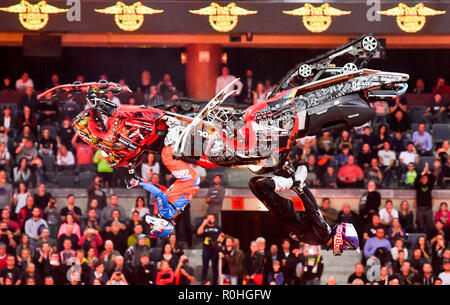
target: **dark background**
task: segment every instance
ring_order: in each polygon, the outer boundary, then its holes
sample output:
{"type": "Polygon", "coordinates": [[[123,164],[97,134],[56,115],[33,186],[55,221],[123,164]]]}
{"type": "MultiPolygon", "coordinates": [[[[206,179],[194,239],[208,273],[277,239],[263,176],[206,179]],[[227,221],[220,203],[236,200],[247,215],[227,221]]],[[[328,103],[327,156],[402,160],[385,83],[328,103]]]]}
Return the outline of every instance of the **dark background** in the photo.
{"type": "MultiPolygon", "coordinates": [[[[14,82],[25,71],[29,72],[37,89],[44,89],[52,74],[58,73],[62,83],[70,83],[74,81],[77,75],[81,74],[85,76],[86,81],[96,81],[101,74],[107,74],[111,81],[117,81],[124,77],[133,89],[139,84],[141,71],[146,69],[151,71],[153,83],[160,81],[164,73],[170,73],[175,84],[180,90],[184,92],[185,78],[185,68],[180,61],[180,55],[185,49],[179,48],[63,48],[62,58],[50,58],[24,57],[22,47],[0,47],[0,77],[10,76],[14,82]]],[[[317,49],[312,50],[308,49],[227,48],[223,50],[228,53],[228,63],[232,74],[242,78],[246,69],[252,69],[256,79],[262,81],[268,78],[276,82],[290,69],[298,63],[326,51],[317,49]]],[[[419,77],[424,78],[427,90],[431,90],[438,76],[443,76],[450,82],[450,49],[410,50],[388,49],[384,60],[374,59],[369,62],[368,68],[380,69],[385,71],[402,72],[410,74],[410,90],[414,85],[415,79],[419,77]]]]}

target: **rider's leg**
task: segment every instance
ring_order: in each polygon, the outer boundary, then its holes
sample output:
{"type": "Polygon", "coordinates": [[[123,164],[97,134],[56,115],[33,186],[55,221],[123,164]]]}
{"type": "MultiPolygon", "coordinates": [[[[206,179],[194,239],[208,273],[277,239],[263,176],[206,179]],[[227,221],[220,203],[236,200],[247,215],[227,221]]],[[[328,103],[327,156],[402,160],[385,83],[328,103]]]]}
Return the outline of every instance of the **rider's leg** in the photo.
{"type": "Polygon", "coordinates": [[[153,184],[151,183],[147,183],[141,182],[140,185],[144,189],[149,192],[156,197],[157,204],[158,206],[158,210],[162,217],[169,221],[171,220],[171,219],[177,212],[171,205],[167,199],[168,195],[163,192],[163,191],[153,184]]]}

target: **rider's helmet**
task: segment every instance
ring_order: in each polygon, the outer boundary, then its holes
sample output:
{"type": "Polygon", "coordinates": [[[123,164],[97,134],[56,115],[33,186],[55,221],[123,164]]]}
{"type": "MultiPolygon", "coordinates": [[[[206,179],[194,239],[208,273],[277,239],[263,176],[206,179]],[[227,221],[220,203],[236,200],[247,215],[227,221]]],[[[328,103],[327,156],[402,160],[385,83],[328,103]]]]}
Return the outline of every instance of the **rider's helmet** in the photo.
{"type": "Polygon", "coordinates": [[[359,241],[357,233],[355,228],[354,228],[353,224],[349,223],[342,223],[333,227],[333,255],[341,255],[344,250],[359,250],[359,241]]]}

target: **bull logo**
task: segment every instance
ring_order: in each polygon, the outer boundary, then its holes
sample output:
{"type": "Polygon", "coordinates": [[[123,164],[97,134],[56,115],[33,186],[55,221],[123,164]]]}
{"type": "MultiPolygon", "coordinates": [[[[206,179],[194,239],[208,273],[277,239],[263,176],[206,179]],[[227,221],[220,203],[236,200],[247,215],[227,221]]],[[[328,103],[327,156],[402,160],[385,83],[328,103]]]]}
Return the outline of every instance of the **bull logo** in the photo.
{"type": "Polygon", "coordinates": [[[54,6],[50,5],[45,1],[41,1],[36,4],[32,4],[27,1],[23,0],[18,4],[14,5],[0,9],[2,11],[19,14],[19,20],[23,27],[29,30],[39,30],[43,28],[47,25],[49,18],[49,14],[53,14],[67,12],[69,9],[61,9],[54,6]]]}
{"type": "Polygon", "coordinates": [[[290,11],[283,11],[284,15],[285,14],[296,16],[302,16],[302,20],[305,27],[310,31],[316,33],[322,32],[327,30],[330,26],[332,22],[332,16],[339,16],[351,14],[351,11],[343,11],[332,7],[327,2],[319,7],[315,7],[307,2],[304,6],[290,11]]]}
{"type": "Polygon", "coordinates": [[[139,29],[142,25],[144,21],[144,15],[149,15],[158,14],[164,12],[164,10],[157,10],[146,6],[141,3],[143,2],[137,2],[132,5],[127,5],[120,1],[118,1],[115,5],[101,9],[95,9],[96,12],[104,14],[108,14],[115,15],[115,22],[117,26],[121,29],[125,31],[135,31],[139,29]]]}
{"type": "Polygon", "coordinates": [[[213,29],[219,32],[228,32],[234,29],[238,22],[238,16],[244,16],[253,14],[257,14],[257,11],[253,11],[238,7],[235,3],[231,3],[223,7],[216,3],[212,3],[207,7],[196,10],[189,10],[190,13],[200,15],[208,15],[210,24],[213,29]]]}
{"type": "Polygon", "coordinates": [[[415,33],[421,30],[425,25],[427,16],[432,16],[441,15],[446,13],[446,11],[439,11],[426,7],[422,2],[412,7],[408,7],[405,3],[399,3],[398,6],[384,11],[379,11],[378,13],[383,15],[390,16],[395,16],[398,27],[403,31],[409,33],[415,33]]]}

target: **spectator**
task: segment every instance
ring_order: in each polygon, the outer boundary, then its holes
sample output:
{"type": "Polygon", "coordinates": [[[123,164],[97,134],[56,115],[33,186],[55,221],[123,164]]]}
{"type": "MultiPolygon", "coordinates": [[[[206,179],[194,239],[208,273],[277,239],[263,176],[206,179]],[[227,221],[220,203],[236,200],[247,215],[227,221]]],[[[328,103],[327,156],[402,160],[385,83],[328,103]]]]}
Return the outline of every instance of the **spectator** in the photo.
{"type": "Polygon", "coordinates": [[[48,224],[48,228],[52,237],[52,238],[56,238],[57,236],[58,227],[60,219],[60,214],[59,216],[58,210],[56,206],[56,200],[54,197],[50,197],[49,200],[48,204],[44,211],[44,214],[46,218],[46,220],[48,224]]]}
{"type": "Polygon", "coordinates": [[[252,102],[253,104],[257,104],[265,100],[267,93],[264,89],[264,87],[263,83],[259,82],[258,82],[254,91],[252,91],[252,102]]]}
{"type": "Polygon", "coordinates": [[[120,222],[125,223],[126,221],[126,213],[124,209],[119,205],[118,200],[118,196],[114,194],[110,196],[110,205],[109,205],[104,208],[103,208],[101,216],[100,221],[101,226],[104,227],[107,222],[112,220],[112,211],[114,210],[118,210],[120,215],[120,222]]]}
{"type": "Polygon", "coordinates": [[[415,231],[414,225],[413,220],[414,222],[414,215],[410,208],[408,201],[404,200],[403,200],[400,205],[400,209],[398,214],[399,216],[400,225],[404,228],[406,232],[410,233],[414,233],[415,231]]]}
{"type": "Polygon", "coordinates": [[[332,166],[328,166],[323,178],[324,182],[324,187],[329,188],[336,188],[337,186],[337,176],[332,166]]]}
{"type": "Polygon", "coordinates": [[[96,176],[98,177],[95,177],[93,182],[91,186],[87,189],[88,198],[88,202],[91,203],[93,199],[97,200],[98,206],[99,209],[103,209],[106,205],[107,203],[106,194],[102,189],[101,187],[102,179],[100,176],[96,176]]]}
{"type": "Polygon", "coordinates": [[[272,264],[272,270],[269,272],[267,284],[272,285],[283,285],[285,281],[283,272],[280,269],[280,262],[277,260],[275,260],[272,264]]]}
{"type": "Polygon", "coordinates": [[[76,164],[78,167],[80,171],[84,169],[88,169],[90,165],[93,165],[94,150],[91,146],[79,139],[78,134],[75,134],[71,141],[72,147],[75,148],[76,154],[76,164]]]}
{"type": "Polygon", "coordinates": [[[407,149],[406,151],[402,151],[399,156],[400,166],[404,169],[409,163],[418,164],[419,162],[419,157],[417,153],[413,141],[412,143],[411,141],[407,143],[407,149]]]}
{"type": "Polygon", "coordinates": [[[407,166],[407,170],[403,178],[404,185],[408,186],[408,187],[412,188],[414,187],[414,183],[417,177],[417,172],[416,172],[414,163],[409,163],[407,166]]]}
{"type": "Polygon", "coordinates": [[[174,274],[175,278],[175,284],[178,285],[190,285],[190,284],[195,282],[194,271],[194,269],[188,265],[189,261],[187,257],[184,255],[182,255],[176,269],[174,274]]]}
{"type": "Polygon", "coordinates": [[[414,186],[416,190],[416,197],[417,213],[416,217],[420,232],[425,232],[432,227],[433,218],[432,209],[432,191],[434,184],[435,177],[431,174],[429,170],[428,163],[426,163],[423,171],[420,176],[417,176],[414,183],[414,186]]]}
{"type": "Polygon", "coordinates": [[[150,92],[151,79],[151,75],[149,71],[145,70],[141,72],[141,83],[137,89],[137,92],[148,93],[150,92]]]}
{"type": "Polygon", "coordinates": [[[42,183],[38,185],[37,190],[37,191],[34,196],[34,201],[37,207],[38,207],[42,210],[44,210],[48,205],[48,203],[51,197],[51,193],[47,192],[45,184],[42,183]]]}
{"type": "Polygon", "coordinates": [[[4,285],[7,278],[11,279],[13,285],[20,285],[21,283],[21,273],[18,267],[15,266],[15,261],[16,263],[15,257],[11,255],[7,257],[6,262],[6,266],[2,269],[0,271],[0,285],[4,285]]]}
{"type": "Polygon", "coordinates": [[[373,157],[374,157],[370,147],[369,143],[363,143],[362,146],[361,150],[358,155],[357,157],[358,165],[362,168],[364,169],[369,167],[372,161],[373,157]]]}
{"type": "Polygon", "coordinates": [[[322,205],[320,208],[321,213],[327,223],[330,227],[333,227],[337,222],[339,216],[337,210],[331,207],[330,199],[328,198],[323,198],[322,201],[322,205]]]}
{"type": "Polygon", "coordinates": [[[221,224],[221,214],[222,204],[224,199],[225,193],[225,188],[221,184],[221,175],[215,175],[213,179],[213,184],[208,190],[205,201],[208,205],[207,213],[215,215],[218,219],[217,224],[219,227],[221,224]]]}
{"type": "Polygon", "coordinates": [[[42,248],[44,243],[56,251],[57,247],[57,241],[53,238],[50,236],[50,232],[48,228],[49,227],[44,227],[42,230],[40,235],[36,241],[36,248],[42,248]]]}
{"type": "MultiPolygon", "coordinates": [[[[227,66],[223,66],[221,70],[222,74],[217,79],[216,83],[215,92],[216,94],[220,92],[222,90],[229,84],[235,80],[237,78],[234,76],[229,74],[229,69],[227,66]]],[[[234,104],[235,102],[235,97],[241,94],[242,88],[243,90],[243,85],[241,81],[237,80],[235,83],[235,87],[237,87],[236,92],[231,95],[225,102],[226,103],[234,104]]],[[[235,88],[230,88],[224,93],[228,93],[235,89],[235,88]]]]}
{"type": "Polygon", "coordinates": [[[399,273],[396,274],[399,279],[401,285],[412,285],[413,283],[413,281],[416,275],[415,273],[411,271],[411,263],[408,261],[404,261],[402,265],[401,264],[401,269],[399,273]]]}
{"type": "MultiPolygon", "coordinates": [[[[391,249],[391,253],[393,260],[398,260],[399,254],[402,251],[404,255],[404,257],[402,258],[407,259],[408,257],[408,250],[405,246],[404,248],[403,238],[396,238],[393,244],[394,245],[391,249]]],[[[389,230],[388,232],[388,236],[390,236],[389,234],[389,230]]]]}
{"type": "Polygon", "coordinates": [[[406,231],[402,228],[398,219],[399,218],[393,218],[390,226],[387,231],[388,238],[391,242],[391,244],[394,244],[394,241],[399,240],[397,239],[404,240],[406,237],[406,231]]]}
{"type": "MultiPolygon", "coordinates": [[[[114,243],[110,240],[106,240],[104,243],[104,251],[102,251],[98,257],[98,261],[102,262],[104,264],[106,272],[109,274],[112,272],[115,266],[115,261],[117,257],[121,256],[121,255],[118,251],[114,249],[114,243]]],[[[92,248],[88,251],[93,251],[94,255],[95,255],[95,249],[92,249],[92,248]]]]}
{"type": "Polygon", "coordinates": [[[58,171],[62,171],[73,170],[75,167],[75,160],[74,156],[72,152],[67,150],[67,149],[64,145],[60,145],[58,149],[57,157],[57,161],[58,171]]]}
{"type": "MultiPolygon", "coordinates": [[[[19,130],[24,130],[26,125],[34,134],[36,132],[38,124],[34,114],[34,103],[36,103],[32,101],[30,102],[26,102],[22,109],[23,113],[19,114],[17,122],[17,126],[19,130]]],[[[28,98],[32,99],[35,99],[34,95],[33,95],[28,98]]],[[[33,140],[35,140],[34,135],[33,136],[33,140]]],[[[20,109],[20,104],[19,107],[20,109]]]]}
{"type": "Polygon", "coordinates": [[[383,174],[378,165],[378,161],[376,158],[372,158],[371,163],[370,161],[370,166],[364,169],[365,176],[365,180],[368,184],[370,180],[371,181],[373,182],[378,186],[376,187],[381,187],[383,183],[383,174]]]}
{"type": "Polygon", "coordinates": [[[355,264],[354,274],[353,272],[349,277],[347,281],[347,284],[350,285],[356,280],[354,279],[358,279],[364,282],[363,283],[363,284],[367,284],[369,282],[365,274],[364,273],[364,267],[362,263],[359,262],[355,264]]]}
{"type": "Polygon", "coordinates": [[[149,208],[145,207],[145,201],[143,197],[139,196],[138,198],[137,196],[135,207],[131,209],[131,214],[135,211],[139,212],[139,216],[142,220],[146,214],[150,214],[149,208]]]}
{"type": "Polygon", "coordinates": [[[141,171],[142,178],[147,181],[150,181],[152,174],[160,174],[160,164],[155,159],[155,155],[152,153],[148,153],[146,160],[146,162],[142,164],[141,171]]]}
{"type": "MultiPolygon", "coordinates": [[[[11,157],[9,152],[6,146],[6,142],[0,142],[0,169],[3,170],[9,171],[10,167],[11,157]]],[[[0,127],[0,135],[3,134],[4,134],[4,129],[1,129],[4,127],[0,127]]]]}
{"type": "Polygon", "coordinates": [[[249,285],[253,284],[258,285],[263,285],[263,278],[264,256],[258,251],[258,247],[256,241],[252,241],[250,245],[250,251],[247,256],[246,268],[245,279],[246,284],[249,285]]]}
{"type": "Polygon", "coordinates": [[[238,284],[241,284],[244,275],[245,267],[245,256],[244,252],[240,249],[240,242],[238,238],[234,238],[234,248],[236,251],[236,256],[237,254],[236,261],[238,272],[238,284]]]}
{"type": "Polygon", "coordinates": [[[202,282],[206,282],[208,272],[209,262],[210,260],[212,265],[213,279],[212,283],[217,285],[218,273],[218,252],[213,246],[218,237],[221,232],[221,228],[215,224],[215,216],[212,214],[208,214],[198,229],[196,234],[203,238],[202,266],[202,282]]]}
{"type": "Polygon", "coordinates": [[[435,214],[434,219],[435,223],[437,220],[440,220],[447,229],[450,229],[450,213],[448,210],[448,206],[446,202],[441,202],[440,205],[439,209],[435,214]]]}
{"type": "Polygon", "coordinates": [[[438,273],[442,271],[442,266],[444,258],[443,256],[445,251],[447,247],[447,244],[442,234],[438,234],[431,243],[431,261],[433,269],[436,273],[438,273]]]}
{"type": "Polygon", "coordinates": [[[439,219],[435,221],[434,226],[434,227],[429,229],[426,233],[427,233],[427,239],[430,243],[434,243],[436,238],[438,235],[442,235],[443,236],[445,240],[450,240],[450,235],[449,230],[445,227],[440,219],[439,219]]]}
{"type": "Polygon", "coordinates": [[[327,284],[325,285],[337,285],[336,280],[337,279],[333,276],[330,276],[327,281],[327,284]]]}
{"type": "MultiPolygon", "coordinates": [[[[124,253],[127,248],[127,243],[125,229],[125,225],[121,223],[117,220],[113,220],[111,223],[110,227],[108,226],[107,225],[106,230],[103,235],[103,239],[107,240],[111,240],[114,244],[115,250],[119,251],[119,253],[124,254],[124,253]]],[[[113,213],[118,211],[117,210],[113,210],[112,214],[113,213]]]]}
{"type": "Polygon", "coordinates": [[[170,100],[171,96],[175,93],[176,93],[176,88],[173,84],[172,79],[171,81],[171,76],[169,73],[165,73],[161,82],[158,83],[157,89],[160,94],[161,94],[164,101],[170,100]]]}
{"type": "Polygon", "coordinates": [[[148,256],[150,253],[150,248],[147,244],[147,238],[145,234],[141,234],[138,238],[138,243],[131,246],[126,250],[124,255],[125,259],[125,263],[129,266],[133,266],[135,268],[139,266],[141,263],[140,258],[145,252],[148,256]]]}
{"type": "Polygon", "coordinates": [[[383,145],[383,149],[378,151],[378,156],[381,166],[381,168],[383,172],[383,182],[384,186],[388,187],[392,174],[392,172],[395,166],[396,156],[394,152],[390,150],[390,142],[388,141],[384,141],[383,145]]]}
{"type": "Polygon", "coordinates": [[[423,259],[430,260],[431,255],[430,251],[429,246],[425,237],[424,235],[418,237],[417,242],[415,246],[415,249],[420,249],[423,259]]]}
{"type": "Polygon", "coordinates": [[[373,146],[370,147],[374,147],[373,150],[376,155],[378,154],[378,150],[384,149],[383,148],[385,140],[391,142],[392,140],[390,136],[387,132],[387,128],[385,124],[383,124],[379,126],[377,135],[375,136],[373,146]]]}
{"type": "Polygon", "coordinates": [[[303,273],[301,277],[301,281],[300,282],[306,285],[320,285],[320,279],[323,272],[324,266],[321,255],[320,255],[318,250],[318,246],[310,245],[305,243],[303,247],[304,259],[305,263],[303,265],[303,273]]]}
{"type": "Polygon", "coordinates": [[[4,106],[2,114],[0,116],[0,126],[5,128],[6,134],[10,134],[11,131],[15,131],[15,129],[17,125],[17,120],[16,116],[12,114],[11,106],[7,105],[5,106],[4,106]]]}
{"type": "Polygon", "coordinates": [[[66,239],[69,239],[71,242],[71,247],[73,244],[76,248],[77,247],[79,239],[77,235],[75,234],[74,233],[74,225],[69,223],[65,226],[65,230],[62,233],[62,234],[58,236],[58,243],[57,250],[60,251],[63,249],[63,244],[66,239]]]}
{"type": "MultiPolygon", "coordinates": [[[[253,76],[253,71],[249,69],[247,69],[243,81],[243,88],[240,95],[240,103],[249,106],[253,104],[253,93],[256,89],[256,83],[253,76]]],[[[264,85],[262,85],[264,91],[264,85]]]]}
{"type": "Polygon", "coordinates": [[[53,156],[56,149],[57,144],[55,139],[51,138],[50,130],[48,129],[44,129],[41,136],[39,140],[39,150],[38,152],[40,157],[49,157],[53,156]]]}
{"type": "Polygon", "coordinates": [[[364,256],[367,258],[375,256],[375,252],[380,248],[386,248],[389,252],[391,248],[390,242],[384,237],[385,235],[385,231],[384,229],[380,227],[381,228],[377,228],[376,234],[374,238],[369,238],[366,242],[364,248],[364,256]]]}
{"type": "Polygon", "coordinates": [[[391,224],[394,218],[398,218],[398,212],[397,210],[393,208],[393,204],[392,200],[387,200],[385,204],[385,207],[380,210],[379,212],[381,223],[382,224],[387,227],[389,227],[391,224]]]}
{"type": "Polygon", "coordinates": [[[405,111],[399,110],[394,110],[393,114],[393,118],[391,120],[390,124],[390,128],[391,132],[399,132],[403,135],[402,136],[406,134],[406,133],[411,127],[411,125],[409,119],[405,111]]]}
{"type": "Polygon", "coordinates": [[[64,250],[60,251],[59,256],[61,263],[68,265],[70,265],[74,262],[75,262],[76,253],[74,249],[72,249],[72,241],[69,239],[64,239],[63,244],[63,249],[64,250]]]}
{"type": "Polygon", "coordinates": [[[174,270],[175,270],[177,266],[179,261],[179,257],[178,256],[173,254],[171,245],[167,243],[163,246],[162,253],[162,259],[168,262],[171,269],[174,270]]]}
{"type": "Polygon", "coordinates": [[[307,157],[306,164],[305,164],[308,170],[307,174],[306,183],[312,187],[316,187],[320,186],[320,179],[319,181],[320,175],[319,170],[316,162],[316,158],[315,155],[311,155],[307,157]]]}
{"type": "Polygon", "coordinates": [[[113,272],[110,279],[107,283],[107,285],[128,285],[128,283],[124,275],[120,270],[113,272]]]}
{"type": "Polygon", "coordinates": [[[448,119],[447,118],[447,112],[446,110],[447,106],[443,99],[442,95],[438,93],[436,93],[433,97],[433,101],[428,105],[425,112],[423,116],[427,123],[431,125],[431,124],[438,123],[446,123],[448,119]]]}
{"type": "Polygon", "coordinates": [[[100,261],[94,265],[94,272],[92,272],[90,280],[91,285],[95,279],[96,279],[100,280],[101,284],[102,285],[106,285],[108,281],[108,279],[107,274],[104,272],[105,268],[104,264],[100,261]]]}
{"type": "Polygon", "coordinates": [[[406,150],[405,140],[406,142],[409,138],[410,136],[409,132],[407,135],[403,135],[402,133],[397,131],[398,132],[394,132],[394,136],[391,142],[391,147],[392,149],[396,154],[398,157],[401,152],[406,150]],[[408,136],[408,138],[407,137],[405,136],[408,136]]]}
{"type": "Polygon", "coordinates": [[[322,136],[319,138],[318,143],[318,153],[321,155],[334,155],[334,151],[335,149],[334,144],[334,140],[333,138],[330,134],[330,132],[324,132],[322,136]]]}
{"type": "Polygon", "coordinates": [[[152,262],[150,261],[148,253],[143,253],[140,257],[140,263],[138,267],[136,269],[134,280],[134,284],[139,285],[155,285],[156,283],[156,276],[157,272],[156,265],[152,262]]]}
{"type": "Polygon", "coordinates": [[[73,194],[69,194],[66,198],[67,204],[68,205],[63,208],[62,208],[60,213],[61,219],[62,222],[66,222],[66,218],[69,213],[71,214],[71,215],[77,223],[79,223],[81,219],[82,213],[81,209],[79,207],[75,206],[75,197],[73,194]]]}
{"type": "Polygon", "coordinates": [[[450,285],[450,259],[446,259],[448,260],[444,260],[443,265],[443,267],[444,271],[439,274],[438,279],[439,277],[442,281],[442,284],[445,285],[450,285]]]}
{"type": "Polygon", "coordinates": [[[375,147],[374,147],[376,139],[375,135],[373,134],[371,129],[368,125],[364,128],[364,132],[361,139],[361,143],[364,144],[366,143],[370,145],[368,146],[374,150],[375,150],[375,147]]]}
{"type": "Polygon", "coordinates": [[[36,206],[32,209],[32,217],[28,219],[25,223],[24,228],[25,233],[28,235],[31,240],[32,245],[36,246],[35,245],[35,241],[39,240],[41,232],[42,232],[43,228],[47,228],[47,224],[45,220],[41,218],[42,211],[36,206]]]}
{"type": "Polygon", "coordinates": [[[60,145],[65,145],[68,150],[72,151],[75,149],[72,145],[72,141],[75,135],[75,133],[71,125],[71,120],[68,116],[63,119],[62,125],[59,129],[57,137],[57,144],[60,145]]]}
{"type": "Polygon", "coordinates": [[[99,218],[97,215],[97,209],[92,207],[90,208],[89,208],[87,213],[86,214],[82,219],[82,223],[81,227],[84,232],[87,228],[90,228],[99,231],[101,230],[101,228],[99,224],[99,218]]]}
{"type": "Polygon", "coordinates": [[[414,282],[420,283],[422,285],[433,285],[436,277],[435,276],[433,273],[432,267],[430,263],[424,263],[422,268],[422,272],[419,273],[414,280],[414,282]]]}
{"type": "Polygon", "coordinates": [[[163,104],[164,101],[162,96],[159,93],[156,86],[152,85],[150,87],[150,91],[147,98],[147,95],[146,98],[146,105],[149,106],[153,106],[163,104]]]}
{"type": "MultiPolygon", "coordinates": [[[[30,195],[26,197],[26,205],[22,208],[17,216],[17,219],[20,226],[23,230],[25,222],[32,217],[32,212],[34,207],[34,200],[32,196],[30,195]]],[[[42,219],[43,215],[42,210],[41,212],[40,210],[41,217],[42,219]]]]}
{"type": "Polygon", "coordinates": [[[366,242],[369,238],[372,238],[376,236],[376,232],[378,228],[383,228],[382,223],[381,225],[380,217],[379,215],[374,213],[375,214],[370,214],[372,215],[371,220],[371,222],[365,226],[363,234],[363,238],[366,242]]]}
{"type": "Polygon", "coordinates": [[[421,270],[423,265],[427,260],[423,257],[422,252],[419,248],[415,248],[413,251],[413,256],[410,260],[411,266],[412,271],[416,274],[418,274],[420,270],[421,270]]]}
{"type": "Polygon", "coordinates": [[[342,207],[342,210],[339,212],[338,223],[344,223],[342,222],[348,223],[352,223],[357,231],[359,232],[359,227],[360,225],[359,220],[359,216],[356,212],[352,211],[350,206],[348,203],[344,203],[342,207]]]}
{"type": "Polygon", "coordinates": [[[364,174],[361,168],[354,164],[354,158],[351,154],[348,158],[347,164],[341,167],[338,172],[337,176],[338,180],[337,183],[340,188],[358,187],[362,187],[362,183],[364,178],[364,174]]]}
{"type": "Polygon", "coordinates": [[[75,222],[75,219],[72,213],[68,213],[65,218],[65,220],[60,226],[58,232],[58,238],[64,234],[64,232],[67,232],[67,228],[68,226],[72,226],[73,228],[73,234],[75,234],[78,238],[79,240],[81,237],[81,229],[78,223],[75,222]]]}
{"type": "Polygon", "coordinates": [[[13,207],[15,207],[14,212],[15,215],[19,215],[21,209],[25,206],[27,201],[27,197],[31,196],[27,189],[27,188],[26,184],[22,182],[23,183],[19,183],[18,188],[15,192],[13,198],[13,207]]]}
{"type": "Polygon", "coordinates": [[[107,163],[105,158],[100,150],[97,150],[97,151],[94,156],[94,161],[97,165],[97,172],[98,174],[106,184],[107,187],[112,187],[112,183],[113,179],[112,180],[114,169],[110,167],[109,167],[107,163]]]}
{"type": "Polygon", "coordinates": [[[224,281],[226,279],[230,280],[231,285],[238,285],[238,278],[239,266],[237,260],[237,252],[234,248],[233,238],[226,236],[222,232],[218,237],[214,244],[214,249],[218,251],[219,255],[219,260],[221,267],[221,272],[224,281]]]}
{"type": "Polygon", "coordinates": [[[338,161],[339,166],[342,166],[346,164],[348,160],[348,157],[350,153],[349,147],[345,146],[344,146],[341,151],[336,158],[337,163],[338,161]]]}
{"type": "MultiPolygon", "coordinates": [[[[138,242],[138,238],[142,233],[143,235],[143,226],[139,223],[134,226],[134,234],[130,235],[127,240],[127,246],[130,247],[138,242]]],[[[148,239],[146,239],[146,245],[149,246],[150,246],[150,240],[148,239]]]]}
{"type": "Polygon", "coordinates": [[[13,171],[14,178],[14,182],[18,182],[26,187],[29,183],[31,178],[31,171],[28,166],[28,163],[26,158],[22,157],[19,162],[18,166],[15,167],[13,171]]]}
{"type": "Polygon", "coordinates": [[[174,273],[172,269],[171,269],[168,261],[162,260],[160,263],[160,269],[157,273],[156,280],[156,285],[169,285],[173,284],[174,280],[174,273]]]}
{"type": "Polygon", "coordinates": [[[32,79],[30,78],[28,73],[26,72],[24,72],[21,77],[22,78],[17,79],[15,85],[16,90],[24,90],[29,87],[34,88],[34,84],[32,79]]]}
{"type": "Polygon", "coordinates": [[[103,241],[98,231],[92,228],[87,228],[84,232],[82,238],[78,241],[78,245],[82,251],[88,252],[90,250],[89,249],[93,248],[95,252],[95,255],[98,256],[98,252],[99,248],[103,245],[103,241]]]}
{"type": "Polygon", "coordinates": [[[421,123],[418,126],[418,130],[413,132],[412,139],[411,139],[415,146],[420,156],[430,156],[432,155],[431,151],[433,144],[431,135],[426,131],[425,130],[425,124],[421,123]]]}
{"type": "Polygon", "coordinates": [[[7,205],[11,205],[13,202],[13,197],[12,193],[13,189],[11,184],[8,184],[6,171],[2,170],[0,170],[0,210],[3,210],[7,205]]]}
{"type": "Polygon", "coordinates": [[[340,136],[337,140],[338,140],[337,146],[338,150],[338,152],[342,152],[344,148],[344,147],[348,147],[350,153],[353,153],[353,139],[349,132],[350,131],[343,129],[340,136]]]}

